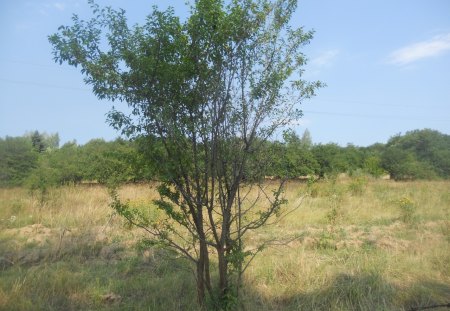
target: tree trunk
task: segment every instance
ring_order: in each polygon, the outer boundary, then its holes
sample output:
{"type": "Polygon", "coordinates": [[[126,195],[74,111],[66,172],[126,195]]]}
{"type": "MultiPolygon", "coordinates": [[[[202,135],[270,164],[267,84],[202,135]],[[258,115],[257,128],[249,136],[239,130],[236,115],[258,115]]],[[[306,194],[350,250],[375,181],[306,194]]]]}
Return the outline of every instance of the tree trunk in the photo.
{"type": "Polygon", "coordinates": [[[218,252],[218,256],[219,278],[219,301],[223,301],[227,293],[228,287],[228,261],[225,254],[225,250],[223,249],[219,249],[218,252]]]}
{"type": "MultiPolygon", "coordinates": [[[[209,264],[208,248],[207,246],[204,233],[200,231],[200,239],[199,244],[200,242],[199,257],[197,263],[197,299],[200,306],[204,307],[206,294],[205,289],[209,292],[211,291],[211,286],[209,264]]],[[[203,229],[202,227],[199,228],[203,229]]]]}
{"type": "Polygon", "coordinates": [[[204,262],[202,258],[199,258],[198,262],[197,263],[197,272],[196,270],[197,276],[196,274],[197,280],[197,301],[200,306],[203,307],[205,302],[205,284],[203,274],[204,276],[204,262]]]}

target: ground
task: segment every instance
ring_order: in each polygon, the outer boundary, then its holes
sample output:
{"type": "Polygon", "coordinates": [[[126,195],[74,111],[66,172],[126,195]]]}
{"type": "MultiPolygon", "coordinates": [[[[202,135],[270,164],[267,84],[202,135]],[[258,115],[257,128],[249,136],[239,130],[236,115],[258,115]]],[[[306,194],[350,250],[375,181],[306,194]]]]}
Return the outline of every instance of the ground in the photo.
{"type": "MultiPolygon", "coordinates": [[[[363,177],[332,179],[308,185],[297,181],[288,184],[285,193],[291,213],[277,223],[250,234],[245,242],[249,249],[268,239],[280,238],[280,243],[276,243],[259,254],[246,271],[243,291],[239,299],[244,310],[409,310],[414,307],[450,303],[450,181],[434,181],[396,182],[363,177]]],[[[113,213],[108,204],[110,200],[107,189],[99,186],[72,186],[51,190],[43,200],[25,189],[0,189],[0,310],[197,310],[194,279],[188,263],[177,255],[164,249],[147,247],[140,242],[144,234],[113,213]]],[[[137,206],[149,206],[151,199],[157,197],[154,185],[128,185],[121,188],[120,195],[137,206]]]]}

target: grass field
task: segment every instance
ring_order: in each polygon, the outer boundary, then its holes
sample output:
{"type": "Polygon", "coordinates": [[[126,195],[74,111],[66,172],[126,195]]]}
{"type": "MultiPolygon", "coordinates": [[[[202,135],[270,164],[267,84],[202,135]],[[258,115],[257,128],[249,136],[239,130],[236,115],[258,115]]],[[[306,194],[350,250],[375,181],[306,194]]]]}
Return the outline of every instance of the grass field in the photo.
{"type": "MultiPolygon", "coordinates": [[[[409,310],[414,307],[450,303],[450,181],[397,182],[355,178],[320,182],[309,186],[304,183],[292,182],[287,185],[286,197],[289,201],[287,208],[293,208],[304,198],[300,207],[276,224],[252,233],[245,243],[250,246],[260,240],[276,237],[289,237],[289,244],[268,248],[253,261],[245,276],[245,288],[240,299],[245,310],[409,310]]],[[[51,190],[43,201],[23,189],[0,189],[0,310],[197,310],[193,275],[185,261],[162,249],[141,248],[139,241],[143,233],[129,226],[108,207],[109,199],[107,189],[100,187],[73,186],[51,190]]],[[[155,189],[147,185],[126,185],[120,191],[121,196],[130,200],[133,204],[142,205],[157,195],[155,189]]]]}

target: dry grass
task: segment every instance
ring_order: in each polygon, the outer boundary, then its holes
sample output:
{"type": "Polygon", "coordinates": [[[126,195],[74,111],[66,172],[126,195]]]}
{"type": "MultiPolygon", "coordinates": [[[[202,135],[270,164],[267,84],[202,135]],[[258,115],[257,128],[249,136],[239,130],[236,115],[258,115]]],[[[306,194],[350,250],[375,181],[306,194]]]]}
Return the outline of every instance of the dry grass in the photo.
{"type": "MultiPolygon", "coordinates": [[[[301,206],[278,223],[251,234],[246,241],[248,245],[265,238],[278,236],[296,238],[287,245],[269,248],[257,257],[245,275],[245,289],[241,299],[245,310],[407,310],[411,307],[450,302],[450,182],[444,181],[399,183],[388,181],[343,179],[336,182],[320,182],[308,188],[306,184],[291,182],[286,187],[287,208],[293,208],[303,199],[301,206]],[[399,202],[405,198],[414,205],[413,214],[406,218],[399,202]]],[[[140,249],[136,247],[141,234],[138,230],[129,228],[108,206],[109,196],[106,188],[78,186],[51,190],[43,204],[24,189],[0,189],[0,310],[195,310],[195,290],[192,276],[185,262],[160,249],[140,249]]],[[[121,196],[139,207],[157,196],[157,191],[147,185],[126,185],[120,191],[121,196]]]]}

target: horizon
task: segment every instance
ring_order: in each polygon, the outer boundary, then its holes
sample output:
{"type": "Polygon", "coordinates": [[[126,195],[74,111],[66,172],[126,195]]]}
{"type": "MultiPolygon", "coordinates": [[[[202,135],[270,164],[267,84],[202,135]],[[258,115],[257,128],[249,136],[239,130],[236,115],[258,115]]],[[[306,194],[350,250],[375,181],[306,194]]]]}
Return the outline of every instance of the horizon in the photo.
{"type": "MultiPolygon", "coordinates": [[[[353,146],[359,148],[363,148],[370,147],[377,144],[387,144],[390,139],[397,136],[403,136],[411,132],[416,131],[422,131],[427,130],[436,131],[444,135],[449,135],[433,129],[428,128],[418,129],[411,130],[403,133],[397,133],[392,135],[385,141],[380,141],[374,142],[368,145],[357,145],[350,142],[346,143],[345,145],[330,141],[328,142],[315,142],[314,137],[306,127],[305,131],[308,131],[310,134],[312,145],[316,146],[319,145],[335,144],[343,148],[350,146],[353,146]]],[[[126,141],[132,141],[132,138],[127,138],[122,136],[118,136],[110,139],[106,139],[102,137],[94,137],[85,142],[81,143],[74,139],[70,139],[61,143],[61,140],[59,143],[59,148],[68,143],[74,143],[78,146],[82,146],[94,140],[103,140],[106,142],[113,142],[119,139],[123,139],[126,141]]],[[[21,137],[31,137],[36,130],[30,130],[32,131],[27,131],[22,135],[15,136],[7,135],[0,137],[0,139],[12,138],[21,137]]],[[[57,135],[60,139],[60,136],[58,132],[51,133],[38,131],[40,135],[49,136],[57,135]]],[[[283,140],[278,138],[276,139],[269,139],[269,141],[274,142],[278,141],[279,142],[283,140]]],[[[303,135],[299,135],[300,139],[303,135]]]]}

